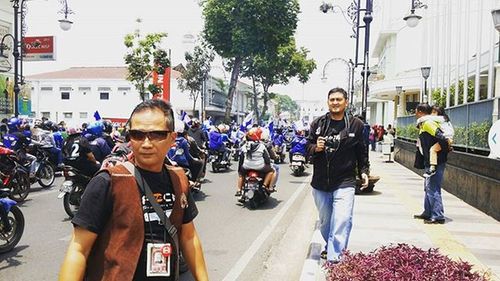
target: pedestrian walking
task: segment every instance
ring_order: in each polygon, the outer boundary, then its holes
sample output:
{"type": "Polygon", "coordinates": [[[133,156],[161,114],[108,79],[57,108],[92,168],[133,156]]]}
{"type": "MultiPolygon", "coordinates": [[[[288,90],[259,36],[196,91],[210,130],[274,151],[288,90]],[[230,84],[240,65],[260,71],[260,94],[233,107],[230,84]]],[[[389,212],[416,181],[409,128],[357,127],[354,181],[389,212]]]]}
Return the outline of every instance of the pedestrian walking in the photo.
{"type": "Polygon", "coordinates": [[[178,280],[180,250],[196,280],[208,280],[201,244],[193,222],[198,213],[195,203],[188,189],[188,182],[182,168],[164,165],[165,155],[175,140],[173,112],[170,105],[160,100],[147,100],[136,107],[130,116],[128,135],[130,139],[133,156],[132,160],[101,171],[93,178],[87,186],[78,212],[72,221],[74,227],[73,236],[60,272],[59,280],[178,280]]]}
{"type": "Polygon", "coordinates": [[[426,103],[420,103],[416,109],[416,116],[419,127],[418,149],[423,157],[423,165],[426,172],[429,176],[424,178],[424,211],[420,214],[414,216],[415,219],[423,219],[425,224],[445,224],[444,210],[441,193],[441,185],[443,180],[444,172],[447,160],[448,150],[448,140],[444,135],[438,123],[426,117],[430,115],[432,111],[432,107],[426,103]],[[438,142],[442,149],[438,152],[437,159],[437,163],[434,174],[430,172],[430,151],[432,146],[438,142]]]}
{"type": "Polygon", "coordinates": [[[362,121],[349,115],[345,111],[348,105],[347,92],[341,88],[334,88],[328,92],[328,113],[314,120],[311,124],[310,133],[307,139],[307,149],[313,160],[312,192],[319,215],[321,234],[326,243],[325,249],[320,255],[329,262],[338,263],[342,257],[342,252],[347,248],[352,225],[352,220],[357,173],[362,180],[362,190],[368,186],[369,163],[368,158],[368,151],[363,136],[364,125],[362,121]]]}

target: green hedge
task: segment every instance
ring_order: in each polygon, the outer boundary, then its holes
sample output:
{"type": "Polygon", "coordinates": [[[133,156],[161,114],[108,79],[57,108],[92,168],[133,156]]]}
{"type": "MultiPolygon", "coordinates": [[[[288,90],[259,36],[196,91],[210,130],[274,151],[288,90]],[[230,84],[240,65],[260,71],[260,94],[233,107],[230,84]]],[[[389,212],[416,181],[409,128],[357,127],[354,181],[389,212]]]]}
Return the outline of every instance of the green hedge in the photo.
{"type": "MultiPolygon", "coordinates": [[[[453,142],[455,145],[472,147],[488,149],[488,134],[492,124],[490,121],[485,121],[480,123],[471,123],[468,128],[466,127],[455,127],[455,133],[453,142]]],[[[414,124],[403,127],[397,127],[397,136],[401,138],[417,140],[419,131],[414,124]]]]}

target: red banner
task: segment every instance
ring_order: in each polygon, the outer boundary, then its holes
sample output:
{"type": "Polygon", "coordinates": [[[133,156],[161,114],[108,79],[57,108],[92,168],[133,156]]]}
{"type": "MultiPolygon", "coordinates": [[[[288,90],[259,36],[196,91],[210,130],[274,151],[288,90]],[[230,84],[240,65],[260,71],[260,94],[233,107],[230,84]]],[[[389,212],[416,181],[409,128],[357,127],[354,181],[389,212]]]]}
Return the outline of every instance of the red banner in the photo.
{"type": "Polygon", "coordinates": [[[50,61],[55,60],[55,54],[54,49],[55,41],[54,36],[39,36],[37,37],[24,37],[24,59],[22,60],[29,61],[50,61]]]}

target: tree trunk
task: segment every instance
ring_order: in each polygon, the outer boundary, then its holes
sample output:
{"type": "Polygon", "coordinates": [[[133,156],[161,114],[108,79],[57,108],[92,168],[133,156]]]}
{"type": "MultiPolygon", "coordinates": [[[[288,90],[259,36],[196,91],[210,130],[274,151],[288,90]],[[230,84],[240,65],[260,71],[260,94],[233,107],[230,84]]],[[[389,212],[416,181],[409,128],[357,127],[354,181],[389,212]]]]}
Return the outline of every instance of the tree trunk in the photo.
{"type": "Polygon", "coordinates": [[[263,90],[263,105],[262,114],[260,115],[264,116],[267,112],[268,108],[267,104],[269,100],[269,96],[268,89],[269,91],[269,86],[264,85],[263,90]]]}
{"type": "Polygon", "coordinates": [[[198,94],[194,95],[193,96],[193,105],[192,114],[193,118],[195,117],[196,103],[198,96],[198,94]]]}
{"type": "Polygon", "coordinates": [[[258,94],[256,89],[255,76],[253,75],[252,74],[253,92],[253,105],[254,111],[256,118],[258,124],[259,118],[258,101],[258,94]]]}
{"type": "Polygon", "coordinates": [[[233,99],[235,93],[240,70],[241,68],[242,62],[242,58],[240,57],[236,57],[234,63],[234,64],[231,75],[231,79],[228,94],[228,98],[226,102],[226,108],[224,118],[224,120],[226,124],[230,124],[231,122],[231,115],[233,99]]]}

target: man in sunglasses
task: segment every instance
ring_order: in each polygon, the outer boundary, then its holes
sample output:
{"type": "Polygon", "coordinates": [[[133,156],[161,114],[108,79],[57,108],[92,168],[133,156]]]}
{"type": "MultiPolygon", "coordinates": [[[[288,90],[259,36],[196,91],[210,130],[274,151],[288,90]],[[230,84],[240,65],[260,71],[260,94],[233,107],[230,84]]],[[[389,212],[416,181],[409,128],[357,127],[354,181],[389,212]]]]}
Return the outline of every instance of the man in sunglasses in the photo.
{"type": "Polygon", "coordinates": [[[187,186],[187,180],[182,169],[165,165],[165,155],[175,140],[173,112],[170,105],[160,100],[148,100],[138,105],[131,114],[129,136],[134,157],[130,166],[128,162],[107,169],[97,174],[88,185],[82,199],[79,211],[73,219],[74,231],[60,274],[59,280],[116,280],[178,280],[179,262],[179,254],[181,250],[195,280],[208,280],[201,243],[193,222],[198,213],[196,206],[187,186]]]}

